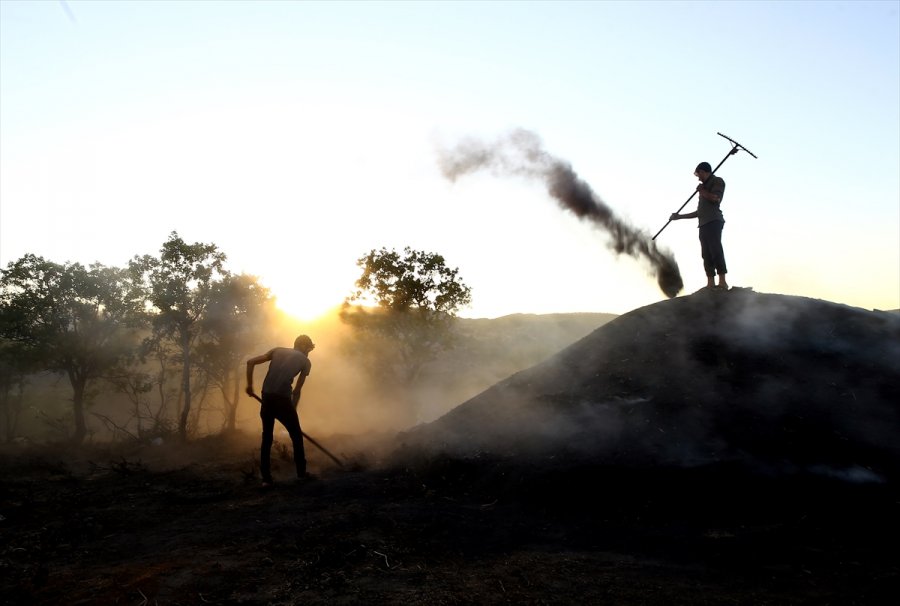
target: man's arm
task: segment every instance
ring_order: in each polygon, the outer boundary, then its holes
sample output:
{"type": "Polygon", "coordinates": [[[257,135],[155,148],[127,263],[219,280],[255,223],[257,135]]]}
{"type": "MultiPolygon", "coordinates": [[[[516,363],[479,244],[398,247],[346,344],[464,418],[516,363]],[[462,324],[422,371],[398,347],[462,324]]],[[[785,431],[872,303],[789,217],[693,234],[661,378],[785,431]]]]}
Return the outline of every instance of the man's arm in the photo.
{"type": "Polygon", "coordinates": [[[254,357],[247,361],[246,372],[246,393],[251,396],[255,394],[253,386],[253,375],[254,367],[258,364],[271,361],[272,357],[272,350],[268,352],[254,357]]]}
{"type": "Polygon", "coordinates": [[[676,213],[672,213],[670,216],[670,220],[688,219],[693,218],[697,218],[699,212],[695,211],[694,212],[682,214],[676,213]]]}

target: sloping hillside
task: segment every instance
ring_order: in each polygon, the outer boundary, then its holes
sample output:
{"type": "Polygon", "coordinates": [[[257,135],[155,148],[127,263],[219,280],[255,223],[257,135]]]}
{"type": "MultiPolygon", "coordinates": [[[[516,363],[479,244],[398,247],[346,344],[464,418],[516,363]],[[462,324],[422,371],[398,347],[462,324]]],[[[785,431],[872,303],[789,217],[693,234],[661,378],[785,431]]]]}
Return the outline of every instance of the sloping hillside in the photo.
{"type": "Polygon", "coordinates": [[[900,466],[900,334],[900,316],[887,312],[869,311],[811,299],[734,290],[727,292],[704,291],[641,308],[616,319],[542,363],[518,373],[469,400],[436,421],[403,436],[408,445],[457,454],[493,453],[500,455],[556,457],[631,465],[696,465],[734,461],[763,473],[807,471],[867,481],[895,477],[900,466]]]}

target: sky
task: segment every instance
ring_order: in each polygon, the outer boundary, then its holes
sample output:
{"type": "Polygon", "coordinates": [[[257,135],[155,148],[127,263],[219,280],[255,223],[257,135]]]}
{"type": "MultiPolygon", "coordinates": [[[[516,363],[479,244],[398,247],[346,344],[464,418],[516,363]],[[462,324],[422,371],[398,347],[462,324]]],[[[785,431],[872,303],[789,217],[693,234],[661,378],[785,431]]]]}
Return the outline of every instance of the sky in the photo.
{"type": "MultiPolygon", "coordinates": [[[[726,180],[724,246],[732,285],[874,309],[900,309],[900,2],[290,2],[0,1],[0,268],[31,252],[53,261],[124,266],[135,255],[156,254],[172,230],[189,242],[215,243],[227,256],[229,270],[257,275],[285,310],[307,320],[343,301],[362,272],[355,262],[373,248],[438,252],[472,290],[472,305],[459,312],[464,317],[497,317],[513,313],[622,312],[666,300],[644,263],[609,251],[606,233],[563,210],[536,180],[480,172],[449,182],[438,167],[438,152],[469,138],[492,142],[515,128],[535,132],[548,152],[567,163],[620,218],[652,237],[695,191],[697,162],[724,163],[717,174],[726,180]],[[729,156],[731,145],[720,132],[752,151],[729,156]]],[[[656,241],[677,259],[688,295],[705,285],[695,220],[669,224],[656,241]]],[[[682,212],[696,209],[695,197],[682,212]]]]}

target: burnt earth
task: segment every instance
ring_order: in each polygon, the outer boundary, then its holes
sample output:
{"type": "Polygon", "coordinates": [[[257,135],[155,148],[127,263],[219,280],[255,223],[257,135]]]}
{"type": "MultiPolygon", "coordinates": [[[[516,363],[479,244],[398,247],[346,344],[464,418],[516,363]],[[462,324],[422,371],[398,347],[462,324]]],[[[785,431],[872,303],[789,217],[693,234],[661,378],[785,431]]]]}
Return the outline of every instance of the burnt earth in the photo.
{"type": "Polygon", "coordinates": [[[430,424],[395,436],[316,436],[346,462],[343,469],[310,448],[313,482],[293,485],[287,448],[277,445],[276,490],[259,490],[256,436],[217,436],[184,445],[4,448],[0,456],[0,604],[603,604],[816,605],[893,604],[900,593],[900,473],[898,402],[900,335],[897,316],[809,300],[738,292],[677,298],[621,316],[543,363],[510,377],[430,424]]]}
{"type": "MultiPolygon", "coordinates": [[[[268,493],[259,490],[246,453],[219,441],[212,461],[176,469],[153,470],[133,454],[80,473],[48,458],[5,460],[0,506],[3,543],[0,565],[0,602],[6,604],[294,604],[424,603],[433,604],[887,604],[900,588],[897,520],[899,495],[893,485],[857,484],[816,476],[764,478],[728,468],[670,469],[572,465],[560,461],[530,467],[488,457],[424,459],[390,469],[349,471],[320,469],[320,480],[299,487],[286,482],[268,493]]],[[[280,473],[287,477],[291,465],[283,461],[280,473]]]]}

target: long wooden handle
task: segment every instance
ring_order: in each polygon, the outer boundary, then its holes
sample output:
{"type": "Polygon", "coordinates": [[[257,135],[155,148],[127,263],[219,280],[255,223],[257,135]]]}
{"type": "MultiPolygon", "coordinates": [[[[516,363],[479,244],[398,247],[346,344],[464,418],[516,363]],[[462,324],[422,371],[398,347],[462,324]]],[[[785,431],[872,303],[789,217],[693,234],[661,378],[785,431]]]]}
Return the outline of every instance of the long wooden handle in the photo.
{"type": "MultiPolygon", "coordinates": [[[[338,465],[343,468],[344,466],[342,462],[317,441],[307,434],[301,430],[302,436],[319,449],[330,458],[338,465]]],[[[253,398],[257,400],[262,405],[262,398],[255,394],[250,394],[253,398]]]]}

